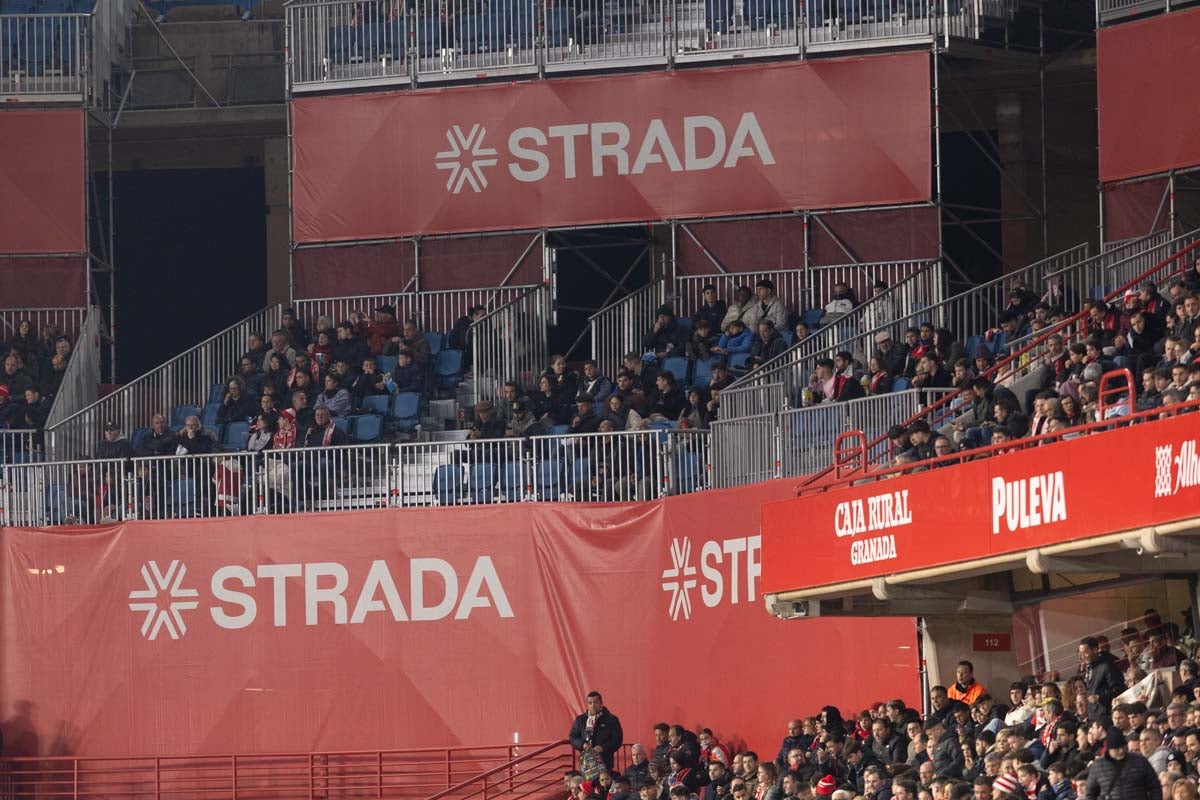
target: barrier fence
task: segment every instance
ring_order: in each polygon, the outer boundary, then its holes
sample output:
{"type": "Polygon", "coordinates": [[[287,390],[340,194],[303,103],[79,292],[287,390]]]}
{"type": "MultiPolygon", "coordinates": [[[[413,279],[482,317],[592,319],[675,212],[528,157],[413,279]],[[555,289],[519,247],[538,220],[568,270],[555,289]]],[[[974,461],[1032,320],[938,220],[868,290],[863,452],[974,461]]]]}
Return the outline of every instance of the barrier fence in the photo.
{"type": "MultiPolygon", "coordinates": [[[[844,350],[854,353],[864,364],[874,350],[876,334],[887,332],[895,339],[907,328],[926,323],[949,330],[960,342],[969,342],[998,326],[1010,290],[1021,286],[1072,312],[1088,294],[1091,281],[1122,274],[1133,264],[1142,265],[1162,257],[1170,246],[1164,234],[1154,234],[1094,256],[1089,256],[1089,246],[1080,245],[942,301],[898,313],[892,323],[871,328],[863,324],[864,316],[842,321],[843,327],[836,336],[814,335],[741,378],[722,392],[722,410],[727,418],[762,412],[762,389],[756,389],[751,401],[747,389],[769,385],[779,386],[780,390],[772,399],[770,410],[778,411],[799,406],[800,392],[815,366],[816,359],[844,350]]],[[[1002,354],[1006,341],[1004,336],[994,336],[987,344],[995,356],[1002,354]]]]}
{"type": "Polygon", "coordinates": [[[539,285],[528,289],[515,298],[493,310],[471,325],[468,332],[471,356],[473,402],[498,397],[504,383],[511,380],[528,390],[535,390],[537,380],[549,361],[548,334],[553,300],[549,286],[539,285]]]}
{"type": "Polygon", "coordinates": [[[295,300],[293,306],[301,323],[311,328],[315,326],[319,318],[324,317],[333,325],[344,320],[351,320],[354,313],[361,313],[370,318],[375,309],[383,305],[392,305],[396,310],[396,319],[402,323],[408,319],[416,320],[422,330],[443,333],[449,332],[460,318],[467,315],[472,307],[482,306],[489,311],[507,304],[532,289],[535,285],[514,285],[497,287],[396,293],[295,300]]]}
{"type": "MultiPolygon", "coordinates": [[[[62,380],[55,395],[46,422],[47,427],[54,425],[96,402],[101,378],[101,311],[94,307],[89,310],[79,331],[62,380]]],[[[55,453],[51,441],[46,441],[47,457],[53,459],[61,455],[55,453]]]]}
{"type": "Polygon", "coordinates": [[[1097,27],[1109,22],[1116,22],[1131,16],[1167,11],[1189,5],[1189,0],[1096,0],[1096,17],[1097,27]]]}
{"type": "Polygon", "coordinates": [[[86,14],[37,14],[5,13],[0,16],[0,95],[87,95],[87,66],[90,41],[90,16],[86,14]]]}
{"type": "Polygon", "coordinates": [[[37,446],[37,431],[30,429],[0,429],[0,464],[19,463],[41,459],[41,454],[37,446]]]}
{"type": "Polygon", "coordinates": [[[739,59],[746,54],[777,55],[844,49],[866,43],[927,42],[936,37],[983,38],[989,29],[1008,26],[1017,12],[1017,0],[705,0],[501,0],[484,4],[469,0],[333,0],[289,4],[287,13],[289,51],[288,80],[293,91],[315,91],[354,85],[395,84],[507,74],[518,75],[703,60],[739,59]]]}
{"type": "MultiPolygon", "coordinates": [[[[73,342],[77,339],[88,311],[87,307],[64,307],[60,308],[14,308],[0,309],[0,341],[9,341],[18,334],[20,323],[27,320],[30,324],[35,334],[41,336],[47,328],[51,328],[71,338],[73,342]]],[[[5,18],[0,15],[0,22],[5,18]]]]}
{"type": "Polygon", "coordinates": [[[643,353],[642,340],[654,323],[656,310],[667,302],[665,279],[658,279],[617,302],[606,307],[589,318],[589,324],[593,357],[602,373],[614,377],[622,367],[623,356],[629,352],[643,353]]]}
{"type": "MultiPolygon", "coordinates": [[[[271,515],[380,508],[512,503],[530,500],[573,502],[613,502],[642,500],[709,489],[708,432],[672,429],[468,441],[362,445],[145,457],[122,460],[82,460],[4,464],[0,486],[0,522],[12,526],[39,527],[105,523],[128,519],[204,518],[237,515],[271,515]]],[[[12,437],[3,436],[0,446],[8,446],[12,437]]],[[[29,437],[15,447],[31,447],[29,437]]]]}
{"type": "Polygon", "coordinates": [[[202,407],[207,403],[211,387],[237,373],[241,355],[247,351],[249,334],[257,333],[267,336],[280,326],[281,305],[273,305],[257,312],[132,381],[105,397],[46,429],[46,436],[51,450],[59,458],[76,459],[88,457],[101,435],[104,422],[115,422],[122,430],[131,431],[148,424],[155,413],[168,413],[177,406],[190,405],[202,407]]]}

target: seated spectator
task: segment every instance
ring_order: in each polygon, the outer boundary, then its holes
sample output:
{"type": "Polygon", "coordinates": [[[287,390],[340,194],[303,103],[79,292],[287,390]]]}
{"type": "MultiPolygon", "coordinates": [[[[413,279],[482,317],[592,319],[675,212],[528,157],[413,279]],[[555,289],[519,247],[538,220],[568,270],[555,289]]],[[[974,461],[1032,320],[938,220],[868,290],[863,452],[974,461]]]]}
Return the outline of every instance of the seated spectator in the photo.
{"type": "Polygon", "coordinates": [[[397,393],[409,392],[424,393],[426,386],[426,371],[415,363],[413,353],[409,348],[403,347],[397,352],[397,364],[390,377],[397,393]]]}
{"type": "Polygon", "coordinates": [[[468,439],[475,440],[504,438],[506,427],[504,422],[495,411],[493,403],[489,400],[482,400],[474,405],[474,418],[468,427],[468,439]]]}
{"type": "Polygon", "coordinates": [[[634,384],[640,387],[648,397],[656,387],[657,369],[653,364],[653,359],[646,361],[641,355],[632,352],[626,354],[623,359],[623,366],[633,377],[634,384]]]}
{"type": "Polygon", "coordinates": [[[754,342],[754,337],[741,320],[733,320],[725,327],[725,331],[719,338],[715,347],[711,349],[712,354],[728,357],[738,354],[751,352],[754,342]]]}
{"type": "Polygon", "coordinates": [[[247,350],[242,357],[242,361],[250,360],[254,364],[255,368],[261,367],[264,358],[270,349],[264,340],[261,333],[251,332],[248,337],[247,350]]]}
{"type": "Polygon", "coordinates": [[[543,374],[550,379],[554,391],[568,406],[573,408],[575,398],[579,392],[579,375],[569,368],[564,357],[556,354],[551,357],[549,369],[543,374]]]}
{"type": "Polygon", "coordinates": [[[695,360],[707,360],[713,353],[719,342],[720,336],[711,329],[711,323],[705,318],[696,323],[686,347],[686,354],[688,358],[695,360]]]}
{"type": "Polygon", "coordinates": [[[1005,430],[1010,438],[1015,439],[1023,437],[1029,432],[1029,418],[1022,412],[1006,400],[997,400],[994,405],[993,417],[997,427],[1005,430]]]}
{"type": "Polygon", "coordinates": [[[57,395],[62,383],[67,366],[67,360],[61,355],[56,353],[51,357],[47,367],[43,370],[39,386],[42,394],[47,397],[52,398],[57,395]]]}
{"type": "Polygon", "coordinates": [[[471,326],[486,316],[486,306],[478,305],[470,308],[467,314],[459,318],[455,323],[448,337],[448,348],[463,350],[465,354],[469,354],[471,350],[470,333],[471,326]]]}
{"type": "Polygon", "coordinates": [[[128,459],[134,456],[133,449],[128,439],[122,435],[119,427],[113,422],[106,422],[103,427],[103,439],[96,447],[94,455],[95,459],[128,459]]]}
{"type": "Polygon", "coordinates": [[[862,312],[862,332],[870,332],[892,325],[897,319],[895,305],[892,297],[887,294],[889,289],[887,282],[878,278],[872,285],[872,296],[865,302],[862,312]]]}
{"type": "Polygon", "coordinates": [[[793,330],[794,339],[793,344],[803,341],[809,337],[812,333],[808,325],[802,320],[797,322],[793,330]]]}
{"type": "Polygon", "coordinates": [[[892,390],[892,377],[883,364],[883,353],[877,353],[870,359],[869,366],[868,394],[873,395],[886,394],[892,390]]]}
{"type": "Polygon", "coordinates": [[[276,423],[276,429],[272,438],[271,450],[283,450],[295,447],[297,433],[295,413],[289,409],[284,409],[278,416],[276,423]]]}
{"type": "Polygon", "coordinates": [[[390,391],[387,385],[388,375],[379,372],[374,358],[365,358],[361,364],[362,372],[355,376],[350,388],[356,408],[362,408],[364,398],[371,396],[389,395],[390,391]]]}
{"type": "Polygon", "coordinates": [[[874,338],[877,353],[881,359],[881,366],[893,377],[904,374],[908,353],[908,347],[904,344],[897,346],[893,340],[891,332],[884,331],[876,334],[874,338]]]}
{"type": "Polygon", "coordinates": [[[951,382],[950,375],[944,370],[934,354],[930,352],[921,359],[918,365],[917,372],[912,381],[914,387],[921,388],[949,388],[951,382]]]}
{"type": "Polygon", "coordinates": [[[12,351],[5,357],[3,370],[0,374],[0,386],[6,386],[10,398],[14,399],[23,397],[26,389],[34,385],[33,378],[24,365],[21,357],[16,351],[12,351]]]}
{"type": "Polygon", "coordinates": [[[169,428],[167,418],[161,414],[156,414],[152,417],[150,433],[144,436],[135,451],[135,455],[140,457],[153,456],[161,456],[174,454],[178,441],[177,437],[169,428]]]}
{"type": "Polygon", "coordinates": [[[643,350],[648,353],[652,353],[659,359],[684,355],[688,339],[686,330],[678,324],[673,311],[669,305],[663,305],[657,310],[655,322],[651,330],[644,336],[642,344],[643,350]]]}
{"type": "Polygon", "coordinates": [[[306,390],[300,389],[292,392],[292,404],[290,410],[298,432],[298,437],[303,437],[314,419],[314,411],[309,402],[309,396],[306,390]]]}
{"type": "Polygon", "coordinates": [[[636,380],[634,374],[627,370],[622,370],[618,375],[615,396],[619,398],[624,407],[643,417],[647,416],[649,412],[649,401],[648,397],[636,380]]]}
{"type": "Polygon", "coordinates": [[[597,363],[590,359],[583,363],[583,376],[581,384],[581,390],[592,396],[597,404],[603,404],[614,391],[613,383],[600,372],[597,363]]]}
{"type": "MultiPolygon", "coordinates": [[[[341,359],[338,359],[333,362],[331,373],[338,381],[340,385],[353,393],[353,387],[358,374],[353,365],[341,359]]],[[[373,358],[368,357],[363,360],[363,363],[368,362],[373,362],[373,358]]]]}
{"type": "Polygon", "coordinates": [[[354,408],[353,400],[349,391],[342,387],[336,375],[327,373],[324,384],[324,391],[318,393],[315,405],[315,409],[327,408],[332,416],[339,417],[344,417],[350,414],[354,408]]]}
{"type": "Polygon", "coordinates": [[[17,413],[17,424],[12,427],[36,430],[35,444],[40,447],[42,443],[42,434],[52,406],[51,401],[41,395],[40,390],[35,386],[30,386],[25,390],[24,403],[18,406],[17,413]]]}
{"type": "Polygon", "coordinates": [[[590,394],[583,392],[576,397],[576,412],[572,417],[569,424],[571,433],[593,433],[598,430],[600,423],[600,418],[595,409],[595,400],[590,394]]]}
{"type": "Polygon", "coordinates": [[[535,418],[548,426],[568,424],[573,412],[569,404],[564,402],[559,393],[555,391],[553,382],[548,375],[544,374],[538,380],[538,390],[529,399],[530,410],[535,418]]]}
{"type": "Polygon", "coordinates": [[[196,415],[190,415],[186,417],[184,425],[178,432],[176,453],[180,455],[196,455],[212,453],[216,449],[217,444],[213,437],[203,430],[200,420],[196,415]]]}
{"type": "Polygon", "coordinates": [[[787,349],[787,345],[776,329],[774,323],[768,318],[763,318],[758,322],[757,331],[758,335],[751,348],[748,365],[752,367],[759,366],[781,354],[787,349]]]}
{"type": "Polygon", "coordinates": [[[706,284],[702,289],[702,305],[692,314],[693,330],[699,328],[701,321],[707,321],[712,331],[719,331],[724,327],[723,323],[728,310],[726,302],[718,298],[716,286],[712,284],[706,284]]]}
{"type": "Polygon", "coordinates": [[[261,452],[272,448],[275,436],[278,431],[278,427],[275,421],[275,414],[260,414],[255,419],[254,425],[251,434],[247,440],[245,449],[249,452],[261,452]]]}
{"type": "Polygon", "coordinates": [[[303,447],[324,447],[345,445],[349,443],[346,433],[333,424],[329,407],[323,406],[315,409],[312,422],[304,436],[303,447]]]}
{"type": "Polygon", "coordinates": [[[514,381],[507,381],[501,389],[501,401],[498,405],[496,410],[498,415],[507,423],[512,420],[513,408],[513,402],[524,397],[524,393],[520,386],[514,381]]]}
{"type": "Polygon", "coordinates": [[[302,350],[307,348],[310,341],[309,333],[299,321],[293,307],[283,309],[281,320],[281,330],[294,347],[302,350]]]}
{"type": "MultiPolygon", "coordinates": [[[[371,348],[360,338],[356,335],[354,325],[348,321],[343,321],[338,324],[336,331],[336,339],[332,344],[332,358],[325,361],[321,366],[327,369],[332,367],[333,361],[342,360],[349,364],[359,364],[366,358],[372,355],[371,348]]],[[[365,326],[365,317],[362,322],[365,326]]]]}
{"type": "Polygon", "coordinates": [[[735,292],[734,303],[730,305],[720,324],[721,330],[727,330],[729,324],[736,320],[741,321],[744,328],[749,329],[754,295],[748,287],[739,287],[735,292]]]}
{"type": "Polygon", "coordinates": [[[789,313],[783,300],[776,294],[773,282],[768,279],[763,279],[757,282],[755,290],[755,301],[752,305],[748,314],[742,317],[748,329],[756,330],[758,322],[764,319],[770,320],[777,331],[786,330],[787,326],[789,313]]]}
{"type": "Polygon", "coordinates": [[[414,320],[410,319],[404,323],[402,337],[393,337],[385,350],[388,354],[396,354],[403,348],[410,350],[413,363],[422,369],[428,369],[432,358],[432,354],[428,343],[414,320]]]}
{"type": "MultiPolygon", "coordinates": [[[[401,333],[401,328],[395,316],[395,306],[388,304],[382,304],[374,310],[374,320],[367,321],[365,314],[356,312],[354,321],[355,325],[354,330],[358,338],[366,344],[371,356],[379,355],[383,352],[388,342],[401,333]]],[[[361,363],[362,358],[348,362],[354,364],[361,363]]]]}
{"type": "Polygon", "coordinates": [[[621,431],[626,429],[631,411],[629,407],[621,400],[620,396],[614,393],[608,397],[600,416],[602,422],[610,422],[614,431],[621,431]]]}
{"type": "Polygon", "coordinates": [[[296,354],[296,350],[289,344],[286,332],[282,329],[278,329],[271,334],[271,348],[264,355],[264,362],[269,364],[272,354],[278,354],[284,361],[289,369],[294,361],[296,354]]]}
{"type": "Polygon", "coordinates": [[[855,360],[853,354],[848,351],[840,351],[834,355],[834,365],[835,373],[843,375],[848,378],[859,379],[862,373],[861,365],[855,360]]]}
{"type": "Polygon", "coordinates": [[[290,364],[286,360],[284,356],[278,353],[272,352],[266,358],[267,368],[264,373],[262,381],[263,390],[268,385],[272,387],[276,396],[280,396],[288,389],[291,370],[290,364]]]}
{"type": "Polygon", "coordinates": [[[945,328],[941,328],[934,331],[933,346],[938,361],[946,365],[952,365],[965,356],[965,352],[962,344],[958,342],[953,332],[945,328]]]}
{"type": "Polygon", "coordinates": [[[337,335],[335,330],[322,330],[317,332],[315,343],[309,344],[308,353],[313,362],[321,369],[328,369],[332,367],[334,352],[333,346],[337,335]]]}
{"type": "Polygon", "coordinates": [[[272,389],[262,395],[259,399],[258,408],[258,413],[263,414],[277,414],[279,409],[276,406],[275,396],[272,389]]]}
{"type": "Polygon", "coordinates": [[[835,363],[832,359],[822,358],[816,360],[816,369],[810,380],[809,387],[815,403],[837,402],[864,397],[865,393],[860,381],[835,373],[835,363]]]}
{"type": "Polygon", "coordinates": [[[255,397],[262,394],[262,388],[267,376],[260,367],[260,362],[248,354],[241,357],[239,371],[237,377],[241,380],[244,392],[255,397]]]}
{"type": "Polygon", "coordinates": [[[257,404],[253,396],[246,392],[246,388],[240,376],[228,381],[222,403],[217,413],[217,423],[223,425],[233,422],[246,422],[257,412],[257,404]]]}
{"type": "Polygon", "coordinates": [[[656,392],[649,397],[650,403],[648,420],[653,422],[676,421],[686,404],[686,399],[678,386],[674,376],[669,370],[664,370],[658,373],[656,381],[656,392]]]}
{"type": "Polygon", "coordinates": [[[824,308],[824,313],[821,324],[826,325],[851,313],[859,305],[855,292],[845,281],[838,281],[833,285],[831,298],[824,308]]]}
{"type": "MultiPolygon", "coordinates": [[[[31,378],[36,378],[39,364],[39,356],[40,344],[37,332],[29,320],[23,319],[18,322],[16,334],[9,343],[10,349],[10,355],[14,354],[18,356],[23,366],[31,378]]],[[[10,394],[14,397],[20,397],[22,393],[13,391],[10,385],[10,394]]]]}
{"type": "Polygon", "coordinates": [[[697,430],[707,430],[709,426],[709,401],[708,392],[698,387],[691,387],[687,394],[687,404],[681,412],[678,422],[680,428],[689,428],[697,430]]]}
{"type": "Polygon", "coordinates": [[[709,386],[710,391],[715,391],[726,388],[733,383],[733,378],[729,373],[725,360],[714,359],[711,365],[712,373],[712,377],[709,386]]]}
{"type": "Polygon", "coordinates": [[[505,432],[513,437],[527,440],[532,437],[546,435],[547,427],[531,413],[529,403],[526,398],[520,398],[511,402],[511,419],[505,432]]]}

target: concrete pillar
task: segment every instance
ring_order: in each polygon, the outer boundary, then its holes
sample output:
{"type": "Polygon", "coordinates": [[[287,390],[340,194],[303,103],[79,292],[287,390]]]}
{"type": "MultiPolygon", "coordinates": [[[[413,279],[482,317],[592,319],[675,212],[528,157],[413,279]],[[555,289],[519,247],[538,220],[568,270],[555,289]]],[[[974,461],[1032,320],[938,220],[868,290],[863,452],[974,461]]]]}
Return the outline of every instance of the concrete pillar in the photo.
{"type": "Polygon", "coordinates": [[[288,145],[287,137],[264,138],[263,153],[266,211],[267,294],[269,303],[286,303],[290,301],[289,268],[288,145]]]}

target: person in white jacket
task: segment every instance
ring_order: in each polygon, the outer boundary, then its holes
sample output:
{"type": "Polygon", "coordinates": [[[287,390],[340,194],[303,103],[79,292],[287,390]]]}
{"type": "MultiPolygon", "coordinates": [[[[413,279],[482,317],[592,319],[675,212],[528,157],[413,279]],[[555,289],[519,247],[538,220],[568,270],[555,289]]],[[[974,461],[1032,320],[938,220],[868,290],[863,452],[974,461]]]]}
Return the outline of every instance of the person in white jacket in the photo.
{"type": "Polygon", "coordinates": [[[775,294],[775,288],[773,282],[768,279],[764,279],[757,282],[755,291],[756,299],[742,317],[749,329],[756,331],[758,322],[763,319],[769,319],[773,324],[775,329],[784,331],[788,330],[788,311],[782,299],[775,294]]]}

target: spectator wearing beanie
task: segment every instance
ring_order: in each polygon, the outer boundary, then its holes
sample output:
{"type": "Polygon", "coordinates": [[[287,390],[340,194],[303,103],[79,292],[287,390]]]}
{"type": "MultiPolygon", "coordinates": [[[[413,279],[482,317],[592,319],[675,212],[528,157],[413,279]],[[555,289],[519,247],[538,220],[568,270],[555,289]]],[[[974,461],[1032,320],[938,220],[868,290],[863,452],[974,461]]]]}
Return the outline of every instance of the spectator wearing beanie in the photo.
{"type": "Polygon", "coordinates": [[[1086,800],[1162,800],[1162,787],[1148,761],[1139,754],[1130,752],[1124,734],[1114,728],[1109,730],[1105,740],[1106,748],[1105,755],[1094,760],[1088,770],[1086,800]]]}
{"type": "Polygon", "coordinates": [[[1020,786],[1019,780],[1015,774],[1009,773],[997,777],[992,783],[992,794],[993,800],[1008,800],[1015,797],[1023,797],[1024,793],[1020,786]]]}

